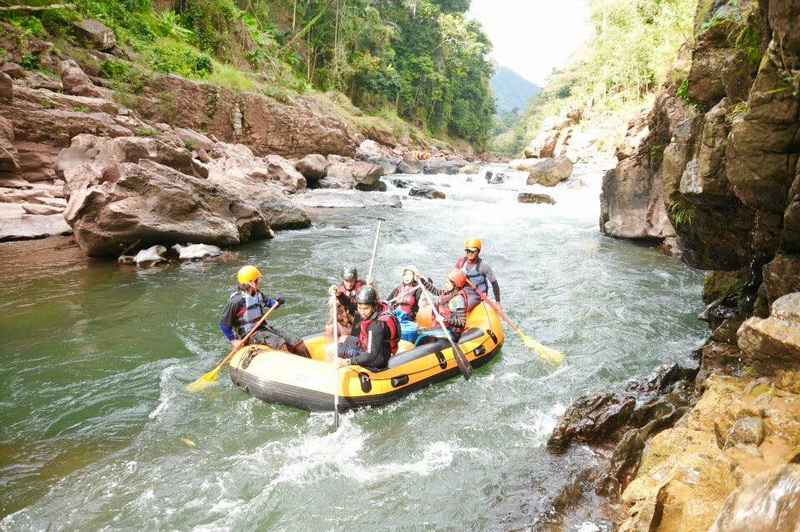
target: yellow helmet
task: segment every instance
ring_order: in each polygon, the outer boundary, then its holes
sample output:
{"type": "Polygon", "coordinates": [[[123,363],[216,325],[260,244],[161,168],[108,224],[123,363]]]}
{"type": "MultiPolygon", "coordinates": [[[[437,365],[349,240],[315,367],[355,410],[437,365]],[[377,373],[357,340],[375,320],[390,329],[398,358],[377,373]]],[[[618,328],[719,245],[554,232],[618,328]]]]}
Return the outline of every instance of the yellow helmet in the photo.
{"type": "Polygon", "coordinates": [[[412,265],[407,265],[409,266],[404,267],[401,273],[403,274],[407,271],[412,271],[412,272],[415,276],[417,279],[420,275],[420,272],[416,267],[412,265]]]}
{"type": "Polygon", "coordinates": [[[475,237],[471,237],[466,240],[465,245],[465,249],[469,249],[473,248],[478,250],[479,252],[481,249],[482,245],[481,240],[475,237]]]}
{"type": "Polygon", "coordinates": [[[244,284],[252,282],[262,277],[261,273],[258,269],[251,265],[246,265],[239,269],[237,275],[237,279],[240,284],[244,284]]]}

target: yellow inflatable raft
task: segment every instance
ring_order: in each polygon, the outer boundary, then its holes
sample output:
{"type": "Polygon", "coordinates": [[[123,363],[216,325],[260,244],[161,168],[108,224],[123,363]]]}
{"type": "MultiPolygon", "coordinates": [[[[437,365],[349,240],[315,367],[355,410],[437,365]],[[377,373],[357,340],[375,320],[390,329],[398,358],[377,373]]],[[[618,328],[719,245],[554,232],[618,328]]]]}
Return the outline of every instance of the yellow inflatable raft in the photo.
{"type": "MultiPolygon", "coordinates": [[[[338,387],[340,411],[387,403],[418,389],[460,374],[449,343],[442,340],[416,347],[408,342],[401,341],[398,353],[391,358],[388,369],[375,371],[359,366],[345,366],[334,370],[332,363],[325,360],[325,335],[320,333],[302,338],[313,358],[304,358],[262,345],[252,345],[241,349],[231,358],[229,370],[232,381],[239,388],[264,401],[315,411],[334,410],[334,386],[338,387]]],[[[486,363],[496,355],[505,339],[499,316],[490,306],[481,303],[468,313],[467,328],[459,341],[459,346],[473,367],[477,368],[486,363]]],[[[422,315],[418,320],[423,326],[427,326],[422,315]]]]}

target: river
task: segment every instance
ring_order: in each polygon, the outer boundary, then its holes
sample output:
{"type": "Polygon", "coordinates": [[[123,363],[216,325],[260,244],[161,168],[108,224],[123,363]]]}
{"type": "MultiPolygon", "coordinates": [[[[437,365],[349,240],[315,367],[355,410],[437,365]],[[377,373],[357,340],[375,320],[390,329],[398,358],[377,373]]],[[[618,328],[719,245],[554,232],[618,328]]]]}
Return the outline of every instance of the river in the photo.
{"type": "MultiPolygon", "coordinates": [[[[703,341],[707,328],[695,318],[701,307],[701,273],[647,247],[602,236],[598,231],[600,168],[577,165],[574,173],[589,185],[574,191],[562,186],[547,191],[559,202],[555,206],[517,204],[516,191],[524,189],[524,174],[515,173],[505,185],[489,185],[478,176],[469,184],[464,176],[414,176],[407,179],[435,182],[449,197],[444,200],[405,199],[403,209],[318,211],[312,229],[279,233],[275,239],[243,245],[229,259],[144,269],[85,259],[62,239],[0,244],[0,348],[2,403],[0,414],[0,528],[5,530],[170,529],[260,529],[333,530],[494,528],[486,512],[507,494],[532,489],[531,478],[551,479],[565,473],[546,459],[545,442],[558,417],[575,398],[592,391],[611,389],[666,362],[683,359],[703,341]],[[385,407],[345,413],[339,431],[331,431],[332,414],[306,412],[259,402],[233,387],[225,372],[210,391],[192,394],[184,386],[216,365],[229,347],[217,326],[219,312],[232,290],[237,267],[251,261],[266,275],[266,293],[288,298],[273,322],[298,333],[318,330],[327,316],[325,291],[347,262],[367,270],[377,217],[384,218],[375,276],[384,295],[399,281],[402,266],[413,263],[440,286],[444,271],[460,254],[466,236],[482,237],[483,254],[499,278],[506,311],[528,335],[565,352],[567,362],[556,370],[539,360],[509,329],[501,354],[467,381],[455,379],[415,393],[385,407]]],[[[587,525],[567,520],[562,525],[573,530],[587,525]]],[[[406,194],[390,185],[390,193],[406,194]]]]}

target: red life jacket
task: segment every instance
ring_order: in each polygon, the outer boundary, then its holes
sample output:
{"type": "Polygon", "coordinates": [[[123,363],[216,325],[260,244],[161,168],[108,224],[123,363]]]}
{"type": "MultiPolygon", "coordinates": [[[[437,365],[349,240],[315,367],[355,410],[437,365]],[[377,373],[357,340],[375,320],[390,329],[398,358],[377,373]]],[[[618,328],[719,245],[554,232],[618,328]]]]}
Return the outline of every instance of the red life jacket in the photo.
{"type": "Polygon", "coordinates": [[[396,306],[398,307],[412,319],[414,318],[413,309],[417,303],[416,289],[412,287],[407,287],[402,283],[395,289],[399,295],[404,289],[405,292],[401,299],[396,302],[396,306]]]}
{"type": "Polygon", "coordinates": [[[385,303],[380,302],[376,311],[377,317],[361,321],[359,331],[357,342],[358,347],[365,352],[369,350],[368,328],[372,323],[376,319],[386,324],[390,332],[389,344],[391,355],[396,354],[398,347],[400,336],[400,325],[398,319],[389,306],[385,303]]]}
{"type": "Polygon", "coordinates": [[[345,286],[343,280],[339,286],[339,291],[346,296],[354,303],[355,296],[357,292],[361,287],[365,285],[364,281],[357,280],[354,284],[353,290],[348,290],[345,286]]]}
{"type": "MultiPolygon", "coordinates": [[[[444,320],[446,321],[456,314],[450,307],[450,303],[458,296],[461,296],[466,310],[466,306],[468,301],[467,294],[463,288],[451,295],[448,299],[446,295],[436,301],[437,310],[444,320]]],[[[451,326],[449,327],[453,332],[462,333],[467,327],[457,327],[451,326]]]]}

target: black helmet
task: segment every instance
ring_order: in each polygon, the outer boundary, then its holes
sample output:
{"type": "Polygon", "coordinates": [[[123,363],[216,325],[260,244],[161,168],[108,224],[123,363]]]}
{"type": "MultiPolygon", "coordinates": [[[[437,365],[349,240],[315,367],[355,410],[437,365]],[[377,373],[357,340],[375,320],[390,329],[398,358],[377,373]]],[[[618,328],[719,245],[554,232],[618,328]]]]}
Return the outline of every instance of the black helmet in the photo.
{"type": "Polygon", "coordinates": [[[377,305],[377,292],[372,286],[366,285],[360,288],[356,294],[355,299],[355,303],[360,304],[368,304],[377,305]]]}
{"type": "Polygon", "coordinates": [[[358,276],[358,272],[356,266],[345,266],[342,271],[342,280],[353,281],[357,280],[358,276]]]}

